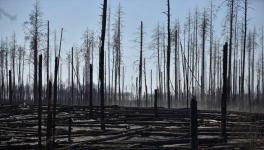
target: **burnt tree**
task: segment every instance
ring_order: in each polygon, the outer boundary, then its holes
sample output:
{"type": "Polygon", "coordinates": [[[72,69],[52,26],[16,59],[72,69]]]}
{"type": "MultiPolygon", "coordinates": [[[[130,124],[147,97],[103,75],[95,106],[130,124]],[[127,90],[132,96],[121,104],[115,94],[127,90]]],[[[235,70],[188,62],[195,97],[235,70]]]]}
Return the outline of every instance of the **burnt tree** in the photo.
{"type": "Polygon", "coordinates": [[[223,48],[223,87],[221,103],[221,134],[224,140],[226,141],[227,136],[226,131],[226,103],[228,96],[228,77],[227,73],[228,59],[227,61],[228,53],[228,45],[226,42],[223,48]]]}
{"type": "Polygon", "coordinates": [[[41,128],[42,122],[41,124],[42,116],[42,55],[40,55],[39,58],[39,81],[38,96],[38,143],[39,149],[42,149],[41,138],[42,135],[41,132],[42,129],[41,128]]]}
{"type": "Polygon", "coordinates": [[[99,61],[99,88],[100,92],[101,110],[101,129],[104,130],[105,130],[104,113],[104,48],[105,36],[106,24],[107,6],[107,0],[104,0],[103,6],[102,23],[102,27],[100,41],[99,61]]]}

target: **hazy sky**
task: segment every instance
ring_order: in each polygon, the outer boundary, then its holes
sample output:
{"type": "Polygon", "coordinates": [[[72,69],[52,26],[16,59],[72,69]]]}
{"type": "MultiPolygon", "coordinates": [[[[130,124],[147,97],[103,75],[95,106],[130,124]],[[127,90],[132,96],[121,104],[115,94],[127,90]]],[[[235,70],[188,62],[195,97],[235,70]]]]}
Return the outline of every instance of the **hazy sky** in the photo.
{"type": "MultiPolygon", "coordinates": [[[[88,28],[96,31],[99,36],[101,28],[100,23],[101,6],[102,0],[40,0],[40,6],[43,13],[43,21],[50,20],[51,38],[51,50],[53,45],[53,33],[56,28],[58,37],[61,26],[64,28],[62,48],[63,56],[65,59],[65,52],[69,50],[72,46],[80,46],[83,32],[88,28]]],[[[166,17],[162,12],[166,11],[166,0],[110,0],[108,6],[111,6],[112,17],[116,15],[118,5],[120,2],[124,13],[122,17],[123,22],[122,37],[122,49],[124,53],[124,58],[123,58],[126,68],[126,81],[130,83],[131,75],[135,76],[138,74],[135,74],[137,69],[133,68],[133,63],[137,58],[139,51],[134,40],[136,36],[136,32],[141,20],[144,22],[145,41],[144,48],[146,57],[149,58],[152,52],[149,49],[150,38],[152,33],[151,32],[158,22],[162,25],[166,23],[166,17]]],[[[24,37],[24,30],[23,25],[24,21],[28,20],[30,12],[32,11],[35,0],[0,0],[0,37],[3,38],[10,37],[15,31],[19,44],[23,45],[24,37]],[[5,12],[12,16],[16,16],[15,20],[11,20],[2,13],[5,12]]],[[[171,0],[171,17],[172,22],[173,24],[178,17],[183,24],[190,11],[193,15],[196,7],[202,10],[210,5],[210,0],[171,0]]],[[[264,0],[249,0],[250,9],[249,10],[249,25],[251,29],[253,24],[258,28],[264,25],[263,13],[264,15],[264,0]]],[[[216,13],[215,23],[215,29],[214,27],[216,37],[219,38],[222,30],[221,26],[223,25],[224,17],[227,12],[226,3],[223,3],[224,0],[212,0],[217,7],[220,7],[216,13]]],[[[147,68],[155,70],[155,65],[153,65],[153,61],[148,59],[147,62],[147,68]]],[[[243,19],[241,15],[240,15],[239,19],[243,19]]],[[[98,48],[96,50],[98,54],[98,48]]]]}

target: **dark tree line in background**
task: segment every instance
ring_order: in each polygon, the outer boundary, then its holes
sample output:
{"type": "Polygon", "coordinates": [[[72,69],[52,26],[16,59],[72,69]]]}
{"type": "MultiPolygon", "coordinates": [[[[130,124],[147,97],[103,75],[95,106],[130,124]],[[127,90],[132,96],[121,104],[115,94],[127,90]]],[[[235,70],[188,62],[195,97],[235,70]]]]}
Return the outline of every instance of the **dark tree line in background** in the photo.
{"type": "MultiPolygon", "coordinates": [[[[124,54],[130,50],[122,48],[123,26],[123,11],[120,3],[114,18],[111,12],[111,8],[106,6],[107,1],[104,1],[102,19],[102,32],[100,36],[90,29],[86,29],[81,37],[82,44],[67,51],[66,57],[61,56],[62,38],[62,30],[59,45],[54,31],[54,48],[50,41],[51,29],[48,21],[43,21],[39,1],[36,2],[28,19],[25,23],[25,42],[21,44],[17,42],[15,33],[9,38],[1,39],[0,48],[0,96],[1,104],[13,104],[27,103],[32,104],[38,104],[39,85],[38,56],[43,54],[43,78],[42,87],[43,105],[50,105],[50,110],[56,111],[56,105],[60,104],[73,105],[102,105],[102,123],[104,119],[104,105],[114,105],[148,107],[153,107],[153,88],[157,89],[158,97],[157,105],[170,108],[175,107],[189,107],[189,98],[194,94],[202,108],[217,109],[221,101],[221,96],[223,89],[223,52],[221,48],[225,42],[228,42],[227,79],[228,105],[237,109],[255,111],[263,105],[262,100],[264,96],[264,48],[263,27],[248,26],[252,24],[248,20],[248,1],[225,0],[227,12],[221,34],[221,38],[215,34],[215,27],[216,7],[211,0],[209,7],[189,13],[185,21],[176,20],[170,21],[177,17],[170,13],[172,8],[169,0],[164,3],[166,22],[157,23],[151,35],[151,43],[145,43],[145,34],[143,30],[143,24],[144,20],[141,21],[137,44],[139,48],[136,64],[135,74],[127,75],[124,54]],[[51,103],[49,99],[50,91],[49,81],[53,81],[51,103]],[[149,58],[149,49],[154,57],[149,58]],[[9,69],[12,77],[9,84],[9,69]],[[156,65],[149,65],[152,61],[156,65]],[[149,48],[144,47],[149,44],[149,48]],[[57,96],[53,94],[57,91],[57,96]]],[[[55,119],[55,111],[51,117],[55,119]]]]}

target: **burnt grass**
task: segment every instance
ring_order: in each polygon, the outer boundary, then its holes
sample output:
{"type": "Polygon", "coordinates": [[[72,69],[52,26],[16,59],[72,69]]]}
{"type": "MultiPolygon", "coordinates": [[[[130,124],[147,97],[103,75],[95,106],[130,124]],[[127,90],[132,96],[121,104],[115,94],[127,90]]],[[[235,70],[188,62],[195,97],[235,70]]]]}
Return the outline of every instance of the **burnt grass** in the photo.
{"type": "MultiPolygon", "coordinates": [[[[154,113],[154,108],[105,106],[105,120],[106,130],[101,130],[100,125],[100,107],[96,106],[93,107],[93,118],[89,118],[89,106],[57,106],[56,122],[55,143],[53,147],[57,149],[191,149],[190,122],[190,112],[186,109],[174,109],[158,108],[158,117],[154,113]],[[71,118],[71,133],[69,142],[69,118],[71,118]]],[[[212,111],[198,110],[198,141],[199,149],[264,149],[264,114],[236,112],[227,111],[227,142],[225,142],[221,136],[221,113],[218,111],[212,111]]],[[[0,149],[38,149],[38,105],[20,105],[16,106],[6,105],[0,106],[0,149]]],[[[46,136],[47,114],[47,107],[43,105],[42,122],[42,147],[46,150],[46,136]]]]}

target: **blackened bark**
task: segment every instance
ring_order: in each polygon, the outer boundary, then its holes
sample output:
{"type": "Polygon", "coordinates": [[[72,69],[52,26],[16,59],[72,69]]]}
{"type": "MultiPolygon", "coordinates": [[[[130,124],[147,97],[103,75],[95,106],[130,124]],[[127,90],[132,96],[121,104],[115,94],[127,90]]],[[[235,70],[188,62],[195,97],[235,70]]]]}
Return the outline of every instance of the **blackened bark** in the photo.
{"type": "Polygon", "coordinates": [[[68,131],[68,142],[70,145],[72,141],[71,140],[71,134],[72,126],[71,128],[72,124],[72,120],[70,116],[69,118],[69,122],[68,131]]]}
{"type": "Polygon", "coordinates": [[[167,54],[167,94],[168,108],[171,108],[171,104],[170,89],[170,60],[171,46],[170,31],[170,0],[168,0],[168,5],[167,3],[168,11],[168,15],[167,13],[168,20],[167,29],[168,29],[167,33],[168,31],[167,35],[168,33],[168,39],[167,54]]]}
{"type": "Polygon", "coordinates": [[[99,60],[99,80],[100,92],[101,110],[101,129],[104,130],[105,130],[104,113],[104,48],[105,36],[106,24],[107,6],[107,0],[104,0],[103,8],[102,21],[102,27],[100,43],[99,60]]]}
{"type": "Polygon", "coordinates": [[[193,97],[191,101],[191,123],[190,121],[191,125],[190,123],[191,129],[191,146],[192,150],[198,150],[198,138],[197,127],[198,129],[197,120],[197,102],[195,97],[193,97]]]}
{"type": "Polygon", "coordinates": [[[42,55],[40,55],[39,58],[39,81],[38,96],[39,96],[38,99],[38,143],[39,149],[42,149],[41,138],[42,134],[41,133],[42,128],[41,130],[42,111],[42,55]]]}
{"type": "Polygon", "coordinates": [[[12,79],[11,70],[9,70],[9,102],[11,105],[13,101],[13,97],[12,84],[12,79]]]}
{"type": "Polygon", "coordinates": [[[90,107],[89,116],[91,118],[93,118],[93,67],[91,63],[90,66],[90,88],[89,86],[90,92],[89,91],[90,96],[89,94],[89,101],[90,99],[89,104],[89,109],[90,107]]]}
{"type": "Polygon", "coordinates": [[[231,68],[232,62],[232,45],[233,29],[233,14],[234,0],[231,0],[231,6],[230,21],[230,35],[229,39],[230,37],[229,42],[229,59],[228,66],[229,64],[228,71],[228,87],[229,95],[231,95],[232,91],[232,84],[231,79],[232,69],[231,71],[232,66],[231,68]]]}
{"type": "Polygon", "coordinates": [[[242,68],[241,83],[241,95],[244,96],[244,86],[245,70],[245,58],[246,48],[247,32],[247,0],[245,0],[245,6],[244,10],[245,9],[244,24],[244,36],[243,41],[244,39],[243,46],[243,55],[242,64],[242,68]]]}
{"type": "Polygon", "coordinates": [[[146,104],[145,102],[145,107],[149,106],[148,105],[148,94],[147,89],[146,76],[146,68],[145,57],[144,59],[144,72],[145,86],[145,100],[146,104]]]}
{"type": "Polygon", "coordinates": [[[53,146],[55,146],[55,138],[56,132],[55,134],[56,130],[56,123],[55,125],[56,121],[56,113],[57,97],[57,81],[58,67],[59,67],[58,65],[59,61],[58,63],[58,57],[56,57],[55,60],[55,75],[54,84],[54,88],[53,103],[53,118],[52,122],[53,128],[53,135],[52,133],[53,137],[53,146]]]}
{"type": "Polygon", "coordinates": [[[48,92],[47,101],[48,105],[47,112],[47,126],[46,141],[46,149],[50,150],[51,148],[51,144],[52,128],[52,117],[51,104],[52,106],[51,102],[51,98],[52,92],[51,94],[52,89],[52,85],[51,81],[49,81],[48,88],[48,92]]]}
{"type": "Polygon", "coordinates": [[[47,26],[48,30],[47,28],[47,63],[46,61],[47,65],[46,75],[47,81],[47,97],[48,95],[49,88],[48,90],[49,87],[48,85],[49,83],[49,22],[48,20],[47,26]]]}
{"type": "Polygon", "coordinates": [[[142,59],[143,55],[142,57],[143,53],[142,55],[143,51],[143,23],[141,20],[140,33],[140,58],[139,62],[140,60],[139,65],[139,84],[138,99],[138,106],[139,108],[141,104],[141,100],[142,84],[142,65],[143,57],[142,59]]]}
{"type": "Polygon", "coordinates": [[[156,89],[155,88],[154,95],[154,110],[155,118],[159,117],[158,116],[157,103],[158,94],[158,90],[156,89]]]}
{"type": "Polygon", "coordinates": [[[73,46],[71,52],[72,53],[71,56],[72,54],[71,61],[71,72],[72,70],[71,75],[71,85],[72,83],[71,92],[71,104],[73,107],[74,101],[74,80],[73,76],[74,78],[73,73],[74,65],[73,54],[74,56],[73,51],[73,46]]]}
{"type": "Polygon", "coordinates": [[[226,101],[228,97],[228,77],[227,73],[228,59],[227,61],[228,53],[227,55],[228,51],[228,45],[226,42],[223,48],[223,90],[221,102],[221,130],[222,136],[224,139],[225,142],[227,137],[226,130],[226,101]]]}

